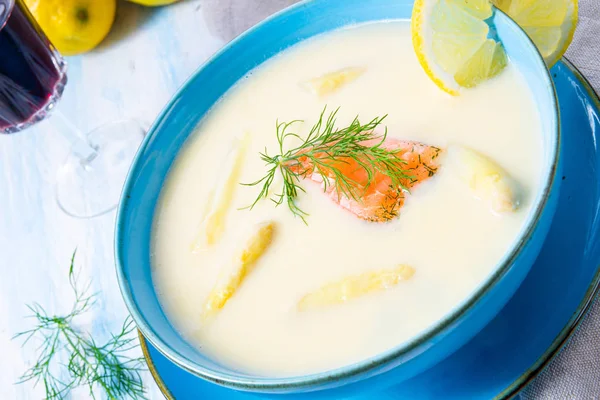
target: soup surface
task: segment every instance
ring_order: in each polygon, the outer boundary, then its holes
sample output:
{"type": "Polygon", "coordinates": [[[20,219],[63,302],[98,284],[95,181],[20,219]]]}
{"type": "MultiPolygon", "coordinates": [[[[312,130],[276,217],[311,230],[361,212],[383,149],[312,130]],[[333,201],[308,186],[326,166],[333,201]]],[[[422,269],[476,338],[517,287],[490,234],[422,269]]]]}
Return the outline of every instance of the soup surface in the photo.
{"type": "MultiPolygon", "coordinates": [[[[412,48],[408,23],[402,21],[364,25],[329,33],[296,45],[265,63],[239,82],[205,117],[175,163],[164,186],[155,220],[152,257],[154,282],[165,311],[179,331],[205,353],[224,364],[251,373],[273,376],[290,376],[328,370],[361,360],[409,341],[464,302],[495,269],[525,224],[541,178],[541,126],[534,100],[522,76],[512,64],[497,77],[456,97],[448,96],[431,83],[419,65],[412,48]],[[267,148],[270,154],[277,154],[276,121],[304,120],[294,125],[300,135],[306,135],[326,105],[329,111],[339,107],[336,126],[345,128],[358,113],[362,122],[388,114],[382,124],[388,128],[388,138],[416,141],[442,149],[439,170],[408,193],[398,216],[385,223],[361,220],[324,193],[321,184],[303,179],[297,205],[308,214],[305,225],[285,204],[275,207],[272,201],[260,200],[252,210],[241,209],[254,203],[261,186],[241,186],[264,176],[268,168],[258,154],[267,148]],[[508,212],[491,212],[490,203],[473,192],[472,183],[464,181],[446,149],[452,145],[464,145],[496,161],[519,185],[519,205],[508,212]],[[273,223],[272,242],[256,262],[230,280],[236,285],[206,318],[207,304],[219,281],[241,265],[235,257],[264,221],[273,223]],[[309,83],[311,79],[351,67],[361,71],[329,94],[319,95],[309,83]],[[209,245],[202,233],[216,198],[228,203],[219,219],[220,235],[209,245]],[[391,282],[377,276],[378,272],[400,267],[408,267],[391,282]]],[[[270,194],[276,194],[282,187],[282,178],[277,174],[270,194]]]]}

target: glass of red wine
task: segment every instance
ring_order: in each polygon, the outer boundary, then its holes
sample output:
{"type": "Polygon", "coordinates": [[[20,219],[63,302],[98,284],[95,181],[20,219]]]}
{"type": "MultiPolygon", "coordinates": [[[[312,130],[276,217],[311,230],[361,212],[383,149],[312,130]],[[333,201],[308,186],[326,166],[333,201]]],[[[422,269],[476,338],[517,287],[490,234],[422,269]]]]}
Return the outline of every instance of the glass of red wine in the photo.
{"type": "Polygon", "coordinates": [[[21,131],[52,115],[54,120],[60,124],[59,131],[72,143],[72,150],[57,174],[56,197],[59,207],[69,215],[81,218],[90,218],[107,213],[116,207],[129,166],[145,133],[139,122],[132,120],[117,121],[99,128],[83,136],[62,114],[55,109],[67,82],[66,63],[41,30],[22,0],[0,0],[0,134],[9,134],[21,131]]]}

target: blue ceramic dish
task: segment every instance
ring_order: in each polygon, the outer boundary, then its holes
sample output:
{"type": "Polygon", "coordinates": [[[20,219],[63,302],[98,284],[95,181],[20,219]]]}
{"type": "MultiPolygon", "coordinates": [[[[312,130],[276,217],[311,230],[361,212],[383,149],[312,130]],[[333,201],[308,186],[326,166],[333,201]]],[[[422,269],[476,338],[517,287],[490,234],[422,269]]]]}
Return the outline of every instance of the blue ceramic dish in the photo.
{"type": "Polygon", "coordinates": [[[164,355],[183,368],[209,381],[242,390],[270,393],[299,393],[312,391],[311,398],[318,396],[340,396],[358,391],[378,390],[407,379],[436,364],[458,349],[490,322],[521,284],[539,252],[548,231],[557,203],[560,182],[556,177],[560,168],[558,160],[559,138],[557,99],[549,73],[540,55],[522,30],[500,11],[493,15],[493,24],[511,60],[523,74],[535,98],[542,119],[544,155],[543,180],[532,211],[521,234],[493,274],[475,290],[472,296],[420,336],[395,348],[364,361],[328,372],[288,378],[272,378],[242,373],[223,366],[205,356],[181,337],[162,310],[152,282],[150,262],[150,237],[155,208],[165,178],[174,160],[199,121],[215,102],[232,86],[252,69],[282,50],[300,41],[331,30],[359,23],[411,18],[412,0],[313,0],[300,3],[283,11],[252,29],[230,44],[194,74],[169,103],[150,130],[137,155],[125,186],[117,218],[116,247],[117,271],[122,292],[129,310],[145,337],[164,355]]]}
{"type": "MultiPolygon", "coordinates": [[[[495,318],[470,341],[453,354],[433,367],[414,377],[399,383],[383,391],[345,396],[330,396],[338,400],[506,400],[511,399],[536,376],[560,350],[590,307],[596,293],[600,293],[600,240],[600,220],[596,216],[599,210],[600,198],[600,101],[589,84],[567,60],[563,59],[551,69],[559,100],[563,138],[561,142],[562,182],[558,207],[544,245],[529,273],[515,294],[495,318]]],[[[150,371],[167,400],[217,399],[222,400],[258,400],[268,398],[257,394],[232,390],[209,383],[179,368],[141,338],[141,344],[150,371]]],[[[292,397],[311,399],[312,393],[292,397]]]]}

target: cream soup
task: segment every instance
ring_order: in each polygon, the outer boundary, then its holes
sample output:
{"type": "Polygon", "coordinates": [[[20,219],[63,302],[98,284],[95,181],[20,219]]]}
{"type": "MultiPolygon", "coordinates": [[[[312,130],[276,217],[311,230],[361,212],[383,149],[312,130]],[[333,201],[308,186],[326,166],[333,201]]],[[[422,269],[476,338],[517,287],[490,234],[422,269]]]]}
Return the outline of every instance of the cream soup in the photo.
{"type": "MultiPolygon", "coordinates": [[[[442,92],[426,76],[413,53],[408,22],[390,22],[358,26],[326,34],[294,46],[257,68],[239,83],[206,115],[174,164],[163,189],[153,228],[152,262],[154,283],[166,313],[184,337],[220,363],[246,372],[271,376],[291,376],[328,370],[361,360],[409,341],[465,301],[495,269],[522,229],[539,186],[542,162],[541,127],[535,103],[521,73],[511,64],[497,77],[454,98],[442,92]],[[306,192],[298,194],[297,205],[308,214],[305,225],[285,204],[275,207],[272,201],[260,200],[251,211],[243,208],[252,204],[261,188],[237,185],[252,182],[264,176],[267,168],[258,154],[267,148],[270,154],[277,154],[276,121],[305,120],[295,126],[300,135],[306,135],[325,107],[339,110],[336,125],[345,128],[358,113],[362,122],[388,114],[383,123],[390,139],[417,141],[442,149],[436,173],[410,190],[398,216],[386,222],[370,222],[360,218],[323,193],[321,184],[304,179],[299,183],[306,192]],[[448,150],[463,145],[494,161],[518,186],[518,203],[508,211],[494,208],[495,188],[478,190],[460,170],[478,160],[464,162],[462,153],[448,150]],[[260,258],[246,264],[236,257],[265,221],[274,225],[260,258]],[[206,306],[224,274],[234,275],[235,290],[221,297],[209,319],[205,316],[206,306]],[[332,79],[334,91],[320,94],[315,79],[333,71],[346,71],[345,79],[332,79]],[[219,205],[215,240],[203,238],[207,213],[219,205]],[[405,268],[400,275],[389,279],[378,276],[378,272],[405,268]]],[[[271,189],[275,195],[283,184],[278,174],[271,189]]]]}

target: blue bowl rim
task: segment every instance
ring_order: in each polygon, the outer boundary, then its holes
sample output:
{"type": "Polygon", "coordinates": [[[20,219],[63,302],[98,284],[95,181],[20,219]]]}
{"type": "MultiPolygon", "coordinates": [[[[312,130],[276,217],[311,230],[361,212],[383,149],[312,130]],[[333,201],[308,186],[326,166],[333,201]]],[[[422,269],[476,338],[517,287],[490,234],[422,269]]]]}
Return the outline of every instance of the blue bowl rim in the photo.
{"type": "MultiPolygon", "coordinates": [[[[595,274],[580,303],[567,323],[559,333],[546,351],[540,356],[536,362],[498,396],[496,400],[501,399],[509,399],[516,395],[530,383],[549,365],[569,341],[590,311],[595,300],[600,300],[600,265],[598,265],[595,274]]],[[[588,93],[589,97],[595,104],[597,109],[600,110],[600,96],[595,90],[590,82],[572,62],[564,55],[559,62],[562,62],[579,80],[588,93]]]]}
{"type": "Polygon", "coordinates": [[[555,111],[554,126],[557,138],[551,149],[551,166],[540,190],[541,197],[531,212],[532,217],[509,254],[490,276],[472,293],[470,298],[463,302],[444,317],[412,339],[386,351],[364,360],[332,370],[305,375],[281,378],[259,377],[242,377],[235,374],[224,374],[202,366],[170,348],[145,320],[138,308],[124,274],[124,264],[120,245],[128,202],[123,201],[135,183],[134,173],[139,166],[142,154],[151,140],[158,132],[158,128],[174,106],[178,97],[188,86],[197,74],[233,47],[243,38],[269,22],[279,18],[292,11],[320,0],[304,0],[281,10],[252,27],[225,45],[205,62],[182,84],[162,110],[149,130],[135,157],[124,185],[117,213],[115,237],[115,253],[117,276],[122,296],[131,315],[145,338],[159,351],[181,368],[204,379],[220,385],[248,391],[278,392],[282,390],[299,389],[309,390],[313,387],[358,376],[408,354],[440,334],[467,314],[511,269],[511,265],[528,243],[540,220],[555,182],[559,164],[561,136],[560,113],[557,94],[547,65],[531,39],[515,21],[496,7],[495,12],[500,13],[518,31],[533,49],[537,57],[535,61],[543,67],[545,83],[552,88],[552,101],[555,111]]]}

